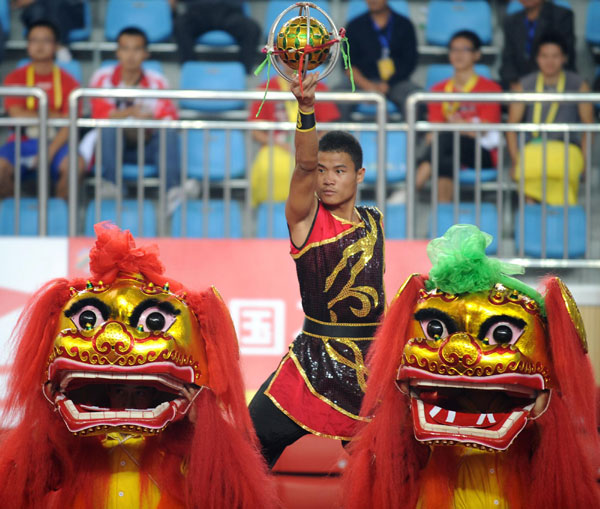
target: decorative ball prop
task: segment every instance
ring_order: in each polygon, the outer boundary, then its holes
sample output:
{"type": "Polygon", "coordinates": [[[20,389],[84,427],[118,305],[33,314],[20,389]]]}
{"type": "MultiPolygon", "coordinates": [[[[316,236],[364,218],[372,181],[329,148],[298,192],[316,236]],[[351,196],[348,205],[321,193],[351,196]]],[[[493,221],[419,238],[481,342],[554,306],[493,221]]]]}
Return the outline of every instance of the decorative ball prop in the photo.
{"type": "Polygon", "coordinates": [[[308,30],[308,18],[305,16],[298,16],[284,23],[277,37],[276,48],[281,59],[288,67],[294,70],[299,70],[300,62],[306,55],[308,57],[306,62],[305,69],[312,70],[325,62],[330,51],[330,46],[324,44],[330,40],[330,35],[323,23],[314,18],[310,18],[310,30],[308,30]],[[306,52],[307,43],[312,48],[316,48],[314,51],[306,52]]]}
{"type": "MultiPolygon", "coordinates": [[[[327,13],[319,7],[310,2],[297,2],[286,9],[277,17],[270,28],[267,44],[262,51],[267,55],[265,62],[273,66],[280,76],[289,81],[297,71],[304,78],[308,70],[312,70],[324,64],[325,68],[319,72],[319,79],[323,79],[334,69],[340,54],[340,43],[344,38],[345,33],[343,29],[338,30],[327,13]],[[285,16],[295,10],[298,14],[285,22],[285,16]],[[319,13],[323,21],[317,20],[313,15],[319,13]]],[[[261,72],[262,64],[257,71],[261,72]]]]}

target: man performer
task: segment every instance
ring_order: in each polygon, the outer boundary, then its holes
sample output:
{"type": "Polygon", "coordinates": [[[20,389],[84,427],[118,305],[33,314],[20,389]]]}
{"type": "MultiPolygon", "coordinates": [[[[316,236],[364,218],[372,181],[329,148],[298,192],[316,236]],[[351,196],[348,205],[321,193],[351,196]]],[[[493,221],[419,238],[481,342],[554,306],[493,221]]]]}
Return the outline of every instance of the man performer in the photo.
{"type": "Polygon", "coordinates": [[[362,150],[356,139],[347,132],[331,131],[318,140],[314,110],[318,72],[304,77],[302,93],[298,76],[292,82],[291,89],[298,102],[297,128],[295,135],[296,163],[285,208],[291,244],[291,254],[296,266],[305,318],[303,328],[273,374],[263,384],[250,404],[250,411],[265,458],[271,468],[286,447],[307,433],[349,441],[356,426],[366,382],[365,358],[385,303],[383,280],[384,267],[383,254],[384,237],[381,212],[374,207],[355,207],[358,184],[363,181],[365,170],[362,164],[362,150]]]}

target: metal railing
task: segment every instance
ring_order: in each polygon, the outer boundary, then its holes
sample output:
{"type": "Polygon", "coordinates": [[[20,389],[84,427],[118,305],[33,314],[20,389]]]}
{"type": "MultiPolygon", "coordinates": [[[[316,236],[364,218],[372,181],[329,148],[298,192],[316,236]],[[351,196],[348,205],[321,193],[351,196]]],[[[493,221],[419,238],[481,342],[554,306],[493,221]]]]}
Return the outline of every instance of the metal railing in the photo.
{"type": "Polygon", "coordinates": [[[48,129],[48,103],[47,96],[44,90],[38,87],[12,86],[8,87],[0,87],[0,97],[35,97],[38,102],[37,118],[0,118],[0,127],[15,127],[14,190],[15,200],[14,229],[18,233],[20,226],[21,168],[21,147],[23,135],[23,128],[34,127],[38,129],[39,150],[37,167],[38,179],[37,185],[38,193],[39,235],[46,235],[47,229],[48,171],[47,157],[48,129]]]}
{"type": "MultiPolygon", "coordinates": [[[[437,229],[437,219],[438,135],[442,132],[452,132],[454,145],[453,178],[454,191],[453,195],[454,219],[457,220],[460,197],[459,161],[460,149],[458,142],[459,133],[465,130],[465,123],[436,123],[417,120],[417,112],[420,105],[427,103],[451,102],[490,103],[600,103],[600,94],[594,93],[434,93],[420,92],[411,95],[407,100],[407,190],[406,223],[407,239],[416,238],[416,201],[417,195],[415,191],[416,155],[419,133],[432,133],[432,155],[431,200],[433,231],[437,229]]],[[[562,264],[558,260],[546,261],[546,219],[549,206],[546,197],[546,182],[548,161],[545,155],[549,133],[562,133],[565,146],[565,168],[568,168],[568,147],[571,133],[593,134],[600,131],[600,125],[580,123],[468,123],[468,131],[475,132],[476,148],[475,180],[474,185],[476,221],[480,221],[482,192],[481,137],[484,132],[493,131],[518,133],[520,168],[524,169],[524,150],[526,133],[541,132],[543,160],[542,165],[542,201],[541,242],[542,250],[540,266],[600,266],[600,260],[591,260],[591,253],[593,225],[592,204],[592,160],[591,143],[587,142],[585,158],[584,204],[586,219],[586,260],[568,260],[569,218],[569,204],[567,199],[569,171],[564,171],[563,238],[564,246],[562,264]]],[[[519,179],[514,185],[506,178],[505,149],[502,140],[498,147],[497,177],[494,187],[497,193],[496,205],[498,209],[498,236],[501,237],[503,213],[503,192],[516,188],[518,195],[519,258],[524,258],[525,212],[524,171],[520,171],[519,179]]]]}
{"type": "MultiPolygon", "coordinates": [[[[86,98],[196,100],[228,100],[261,101],[265,92],[259,91],[160,90],[80,88],[72,92],[69,99],[69,235],[76,235],[79,231],[77,224],[78,185],[77,166],[78,129],[82,127],[101,128],[131,128],[138,129],[138,195],[138,217],[140,231],[143,225],[142,202],[143,195],[142,176],[144,162],[140,147],[143,140],[143,129],[158,129],[161,133],[166,129],[178,129],[184,133],[191,129],[209,130],[216,129],[248,131],[255,130],[271,130],[294,131],[296,126],[290,122],[218,120],[153,120],[131,119],[92,119],[80,117],[80,101],[86,98]]],[[[384,97],[374,93],[321,92],[317,94],[318,101],[330,101],[356,103],[363,102],[372,102],[376,104],[376,119],[374,123],[351,123],[319,124],[324,129],[336,128],[377,132],[377,170],[376,201],[383,209],[385,204],[385,185],[384,162],[386,158],[385,133],[386,121],[386,103],[384,97]]],[[[166,200],[164,146],[162,141],[159,159],[158,202],[159,218],[158,235],[166,235],[166,200]]],[[[183,184],[189,177],[185,133],[183,137],[182,159],[180,180],[183,184]]],[[[209,175],[205,165],[203,176],[204,208],[203,220],[206,232],[209,175]]],[[[101,174],[97,170],[95,178],[96,219],[100,217],[100,190],[101,174]]],[[[272,91],[267,94],[266,101],[283,101],[292,99],[289,92],[272,91]]],[[[117,181],[121,175],[122,168],[118,154],[123,149],[121,144],[117,148],[117,181]]],[[[101,147],[96,143],[96,166],[101,168],[101,147]]],[[[227,210],[231,194],[226,178],[225,191],[225,206],[227,210]]],[[[118,192],[116,207],[119,216],[122,197],[118,192]]],[[[186,201],[184,196],[182,223],[186,222],[186,201]]]]}

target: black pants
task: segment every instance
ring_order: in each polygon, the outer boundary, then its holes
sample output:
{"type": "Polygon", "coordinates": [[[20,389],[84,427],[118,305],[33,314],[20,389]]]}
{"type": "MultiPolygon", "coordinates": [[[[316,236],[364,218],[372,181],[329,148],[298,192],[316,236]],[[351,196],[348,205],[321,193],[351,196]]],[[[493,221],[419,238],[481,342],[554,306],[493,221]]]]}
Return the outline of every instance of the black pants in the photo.
{"type": "Polygon", "coordinates": [[[69,39],[69,33],[71,30],[83,27],[84,23],[84,9],[82,0],[38,0],[23,9],[21,16],[22,21],[27,29],[31,24],[40,20],[46,20],[50,21],[56,26],[59,31],[61,44],[68,45],[69,39]]]}
{"type": "Polygon", "coordinates": [[[290,445],[303,436],[309,433],[289,418],[278,408],[275,405],[269,397],[264,394],[274,375],[273,373],[263,384],[259,389],[250,403],[249,408],[250,413],[256,432],[261,444],[262,453],[270,469],[276,463],[286,447],[290,445]]]}
{"type": "MultiPolygon", "coordinates": [[[[454,138],[453,133],[447,132],[439,132],[438,143],[439,152],[438,159],[439,166],[438,175],[441,177],[453,178],[454,153],[454,138]]],[[[460,151],[459,162],[459,166],[465,166],[471,168],[475,168],[476,154],[476,145],[475,138],[464,135],[459,135],[459,145],[460,151]]],[[[495,166],[492,159],[490,151],[481,147],[481,168],[490,168],[495,166]]],[[[417,158],[417,163],[432,160],[432,146],[428,145],[421,156],[417,158]]]]}
{"type": "Polygon", "coordinates": [[[236,41],[240,48],[240,59],[245,67],[248,75],[252,72],[257,62],[260,27],[254,20],[246,16],[240,7],[217,3],[200,5],[190,2],[185,13],[177,15],[174,21],[174,34],[178,47],[179,57],[182,62],[194,60],[194,48],[197,38],[206,32],[213,30],[221,30],[230,34],[236,41]]]}

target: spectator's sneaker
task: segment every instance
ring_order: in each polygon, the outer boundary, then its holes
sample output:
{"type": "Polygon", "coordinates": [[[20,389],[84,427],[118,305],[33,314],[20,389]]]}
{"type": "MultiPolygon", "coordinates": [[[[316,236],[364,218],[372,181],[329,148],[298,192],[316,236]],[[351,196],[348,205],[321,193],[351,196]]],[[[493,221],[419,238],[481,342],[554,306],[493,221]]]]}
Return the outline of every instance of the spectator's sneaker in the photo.
{"type": "Polygon", "coordinates": [[[200,196],[201,188],[201,184],[199,180],[193,179],[188,179],[183,186],[172,187],[167,193],[167,213],[170,217],[176,209],[183,202],[184,196],[187,200],[196,199],[200,196]]]}
{"type": "MultiPolygon", "coordinates": [[[[116,199],[118,192],[118,188],[114,182],[102,179],[100,183],[100,199],[116,199]]],[[[95,186],[95,180],[93,180],[92,191],[92,197],[95,198],[96,187],[95,186]]]]}
{"type": "Polygon", "coordinates": [[[56,60],[59,62],[69,62],[72,60],[72,56],[70,50],[65,46],[60,46],[56,53],[56,60]]]}
{"type": "Polygon", "coordinates": [[[406,201],[406,189],[401,189],[394,191],[387,199],[387,203],[390,204],[404,204],[406,201]]]}

